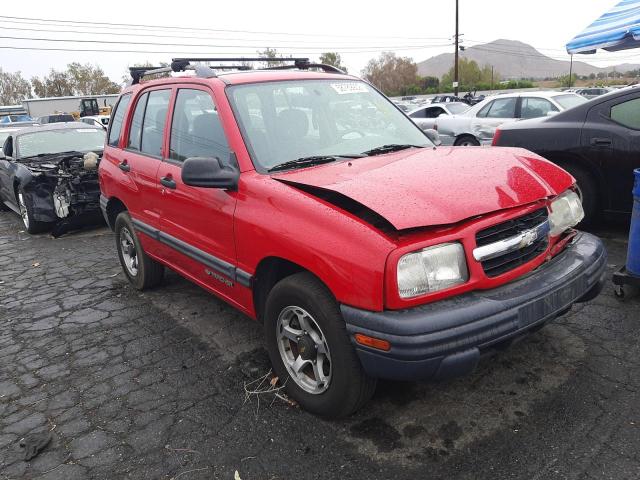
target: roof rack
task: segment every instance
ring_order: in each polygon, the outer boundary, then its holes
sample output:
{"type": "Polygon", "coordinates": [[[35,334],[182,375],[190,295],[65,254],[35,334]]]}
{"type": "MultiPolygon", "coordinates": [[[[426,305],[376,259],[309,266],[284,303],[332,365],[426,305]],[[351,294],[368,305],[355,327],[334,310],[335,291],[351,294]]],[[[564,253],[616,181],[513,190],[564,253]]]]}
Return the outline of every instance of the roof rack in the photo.
{"type": "Polygon", "coordinates": [[[246,64],[256,62],[266,62],[264,63],[277,62],[281,63],[288,62],[292,64],[279,65],[271,67],[267,67],[259,70],[277,70],[294,69],[307,70],[311,68],[317,68],[329,73],[334,73],[345,74],[344,71],[334,66],[320,63],[311,63],[308,58],[299,57],[295,58],[246,57],[234,58],[222,58],[218,57],[206,58],[173,58],[170,66],[148,67],[131,67],[129,68],[132,79],[131,85],[138,84],[144,76],[152,75],[161,73],[182,72],[193,69],[198,77],[207,78],[212,78],[217,76],[215,70],[238,70],[245,71],[253,68],[246,64]],[[203,65],[202,62],[238,62],[238,64],[203,65]],[[197,62],[193,66],[191,62],[197,62]]]}

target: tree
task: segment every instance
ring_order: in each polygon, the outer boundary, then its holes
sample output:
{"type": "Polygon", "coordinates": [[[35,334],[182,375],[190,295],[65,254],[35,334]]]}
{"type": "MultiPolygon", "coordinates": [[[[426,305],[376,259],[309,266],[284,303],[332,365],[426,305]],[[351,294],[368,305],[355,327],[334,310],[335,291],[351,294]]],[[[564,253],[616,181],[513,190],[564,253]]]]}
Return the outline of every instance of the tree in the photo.
{"type": "Polygon", "coordinates": [[[0,104],[5,105],[12,105],[19,104],[26,98],[31,96],[31,85],[29,81],[23,78],[20,71],[14,73],[4,72],[0,67],[0,104]]]}
{"type": "Polygon", "coordinates": [[[421,87],[425,90],[432,89],[438,89],[440,82],[440,80],[436,77],[431,76],[427,76],[425,77],[419,77],[418,82],[421,87]]]}
{"type": "Polygon", "coordinates": [[[49,97],[54,96],[58,97],[63,96],[69,96],[74,95],[73,87],[69,76],[66,72],[62,72],[51,69],[49,75],[41,79],[38,77],[33,77],[31,80],[35,94],[39,97],[49,97]]]}
{"type": "MultiPolygon", "coordinates": [[[[282,58],[282,56],[278,54],[277,50],[267,47],[262,51],[257,51],[258,56],[260,57],[272,59],[282,58]]],[[[264,62],[264,67],[282,66],[286,63],[282,61],[271,61],[267,62],[264,62]]]]}
{"type": "Polygon", "coordinates": [[[114,94],[120,92],[120,86],[116,83],[112,81],[106,76],[101,68],[90,64],[82,65],[78,63],[72,63],[67,66],[66,71],[58,71],[51,69],[49,74],[41,79],[37,77],[32,78],[32,83],[35,94],[39,97],[61,96],[114,94]]]}
{"type": "MultiPolygon", "coordinates": [[[[480,84],[487,84],[496,83],[501,78],[499,73],[492,70],[491,66],[485,64],[481,69],[476,62],[465,58],[459,58],[459,76],[460,90],[476,90],[480,84]]],[[[452,66],[448,73],[443,76],[441,84],[447,86],[452,84],[454,75],[454,69],[452,66]]]]}
{"type": "Polygon", "coordinates": [[[119,93],[121,89],[119,85],[109,79],[100,67],[89,64],[83,65],[75,62],[67,65],[67,74],[72,85],[75,95],[93,95],[114,94],[119,93]]]}
{"type": "Polygon", "coordinates": [[[362,72],[362,76],[371,83],[388,95],[402,94],[404,89],[405,90],[417,82],[417,65],[409,57],[397,57],[395,53],[391,52],[384,52],[376,59],[371,59],[362,72]]]}
{"type": "Polygon", "coordinates": [[[570,87],[575,85],[575,82],[577,78],[577,74],[572,74],[570,78],[569,75],[562,76],[558,79],[561,87],[570,87]]]}
{"type": "Polygon", "coordinates": [[[347,68],[342,65],[342,60],[340,54],[336,52],[325,52],[320,55],[319,63],[324,64],[335,66],[347,73],[347,68]]]}

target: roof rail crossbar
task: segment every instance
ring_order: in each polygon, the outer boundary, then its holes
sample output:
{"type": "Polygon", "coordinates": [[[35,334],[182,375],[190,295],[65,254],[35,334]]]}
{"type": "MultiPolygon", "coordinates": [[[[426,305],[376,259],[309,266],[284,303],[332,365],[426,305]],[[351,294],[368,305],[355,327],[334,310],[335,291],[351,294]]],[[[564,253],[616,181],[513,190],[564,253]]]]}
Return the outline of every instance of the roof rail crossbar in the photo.
{"type": "Polygon", "coordinates": [[[334,73],[345,74],[346,72],[332,65],[317,63],[299,62],[293,65],[282,65],[264,68],[263,70],[282,70],[298,68],[299,69],[306,70],[311,68],[315,68],[320,69],[328,73],[334,73]]]}
{"type": "Polygon", "coordinates": [[[138,84],[144,76],[162,73],[177,72],[183,72],[187,70],[194,70],[197,76],[203,78],[211,78],[216,77],[215,70],[250,70],[253,68],[246,63],[257,62],[264,62],[293,63],[262,68],[264,70],[273,70],[296,69],[307,70],[310,68],[317,68],[329,73],[333,73],[346,74],[343,70],[331,65],[316,63],[310,63],[309,59],[304,57],[277,58],[261,57],[240,57],[234,58],[212,57],[204,58],[191,57],[187,58],[173,58],[170,66],[152,67],[130,67],[130,72],[132,79],[131,85],[138,84]],[[220,65],[207,65],[202,63],[220,62],[220,65]],[[226,62],[239,62],[239,64],[223,64],[226,62]],[[195,65],[190,63],[195,61],[195,65]]]}

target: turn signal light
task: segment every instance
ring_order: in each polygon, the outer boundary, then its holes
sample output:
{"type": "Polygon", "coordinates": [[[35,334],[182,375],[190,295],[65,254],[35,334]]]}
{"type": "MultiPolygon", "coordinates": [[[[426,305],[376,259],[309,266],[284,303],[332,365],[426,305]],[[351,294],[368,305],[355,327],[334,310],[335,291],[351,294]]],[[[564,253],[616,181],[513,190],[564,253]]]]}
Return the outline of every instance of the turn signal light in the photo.
{"type": "Polygon", "coordinates": [[[390,343],[388,341],[372,337],[358,333],[354,337],[357,343],[366,346],[376,349],[384,351],[389,351],[391,347],[390,343]]]}

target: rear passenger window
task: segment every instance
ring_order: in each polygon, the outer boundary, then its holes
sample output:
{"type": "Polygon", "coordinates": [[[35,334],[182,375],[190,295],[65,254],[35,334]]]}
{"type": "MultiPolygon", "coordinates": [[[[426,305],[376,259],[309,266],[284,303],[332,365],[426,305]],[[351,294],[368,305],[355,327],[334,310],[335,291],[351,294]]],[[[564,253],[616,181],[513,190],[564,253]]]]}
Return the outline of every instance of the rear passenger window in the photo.
{"type": "Polygon", "coordinates": [[[611,119],[629,128],[633,129],[640,130],[640,98],[630,100],[611,107],[610,115],[611,119]]]}
{"type": "Polygon", "coordinates": [[[162,156],[163,135],[171,92],[171,90],[157,90],[149,92],[143,121],[142,130],[141,146],[140,151],[143,153],[158,157],[162,156]]]}
{"type": "Polygon", "coordinates": [[[134,112],[129,133],[129,137],[127,143],[127,148],[140,151],[141,144],[143,120],[148,97],[148,93],[144,93],[139,99],[134,112]]]}
{"type": "Polygon", "coordinates": [[[513,97],[511,98],[506,98],[498,99],[494,100],[485,116],[487,118],[515,118],[515,110],[516,102],[517,98],[513,97]]]}
{"type": "Polygon", "coordinates": [[[172,122],[169,158],[182,162],[189,157],[217,157],[223,160],[229,159],[230,151],[228,145],[218,113],[211,96],[205,91],[189,89],[180,89],[177,95],[172,122]]]}
{"type": "Polygon", "coordinates": [[[108,138],[108,145],[117,147],[121,132],[125,113],[131,99],[131,94],[125,94],[120,99],[112,115],[111,123],[108,138]]]}

